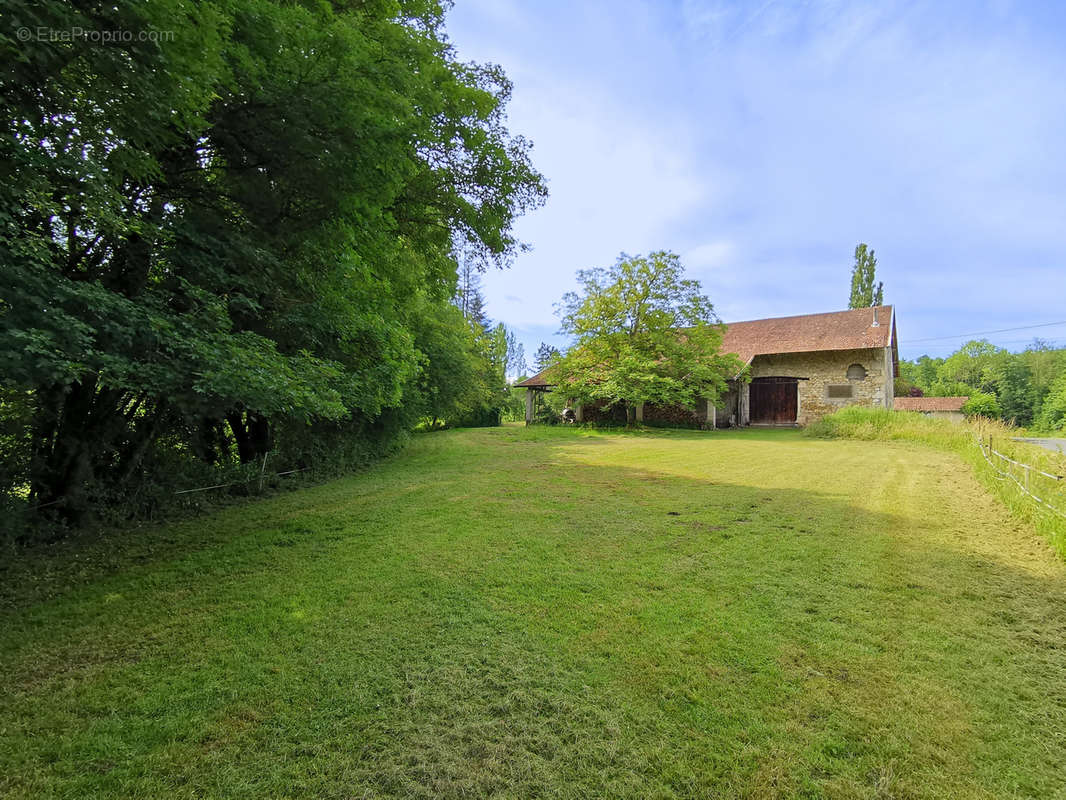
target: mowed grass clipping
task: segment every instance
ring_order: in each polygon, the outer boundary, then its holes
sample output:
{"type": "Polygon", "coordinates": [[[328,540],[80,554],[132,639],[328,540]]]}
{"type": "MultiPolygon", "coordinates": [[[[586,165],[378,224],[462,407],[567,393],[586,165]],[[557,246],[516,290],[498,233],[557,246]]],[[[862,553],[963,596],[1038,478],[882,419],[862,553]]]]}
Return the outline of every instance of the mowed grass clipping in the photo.
{"type": "Polygon", "coordinates": [[[0,796],[29,798],[509,797],[1053,797],[1066,795],[1066,569],[1031,527],[1013,520],[955,455],[908,443],[811,440],[789,431],[611,433],[509,427],[420,435],[406,452],[365,473],[177,525],[110,537],[100,545],[69,544],[7,569],[0,646],[0,796]]]}

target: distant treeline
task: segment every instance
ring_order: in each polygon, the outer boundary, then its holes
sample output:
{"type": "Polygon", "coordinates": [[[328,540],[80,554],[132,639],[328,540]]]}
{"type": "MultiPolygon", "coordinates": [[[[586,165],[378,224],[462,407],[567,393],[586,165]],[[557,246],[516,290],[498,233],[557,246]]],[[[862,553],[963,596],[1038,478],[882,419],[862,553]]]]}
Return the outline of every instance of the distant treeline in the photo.
{"type": "Polygon", "coordinates": [[[970,396],[971,406],[985,415],[1021,426],[1049,432],[1066,430],[1066,349],[1050,347],[1047,343],[1036,340],[1022,352],[1014,353],[983,340],[968,342],[946,358],[923,356],[914,361],[900,360],[900,375],[895,384],[895,396],[970,396]]]}
{"type": "Polygon", "coordinates": [[[8,30],[166,31],[167,37],[141,37],[101,44],[60,37],[1,37],[0,106],[0,379],[0,513],[6,533],[29,519],[65,527],[102,513],[112,519],[156,515],[174,504],[176,490],[222,484],[258,486],[275,471],[348,468],[387,451],[418,425],[497,422],[505,402],[503,374],[514,357],[514,337],[485,320],[470,276],[507,263],[523,246],[512,234],[514,218],[545,198],[544,182],[529,161],[529,143],[506,130],[504,112],[511,86],[499,67],[458,61],[444,33],[444,4],[433,0],[368,3],[249,0],[77,3],[60,0],[12,0],[3,7],[8,30]]]}

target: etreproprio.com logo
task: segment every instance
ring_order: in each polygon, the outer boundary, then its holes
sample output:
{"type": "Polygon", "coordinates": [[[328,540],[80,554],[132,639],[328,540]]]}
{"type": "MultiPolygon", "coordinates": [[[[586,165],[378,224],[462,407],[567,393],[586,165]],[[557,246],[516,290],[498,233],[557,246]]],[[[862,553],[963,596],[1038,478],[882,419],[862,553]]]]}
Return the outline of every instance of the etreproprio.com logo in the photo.
{"type": "Polygon", "coordinates": [[[16,31],[17,39],[21,42],[119,44],[137,42],[168,42],[174,39],[174,31],[150,29],[135,30],[123,29],[98,29],[78,27],[62,28],[42,27],[21,27],[16,31]]]}

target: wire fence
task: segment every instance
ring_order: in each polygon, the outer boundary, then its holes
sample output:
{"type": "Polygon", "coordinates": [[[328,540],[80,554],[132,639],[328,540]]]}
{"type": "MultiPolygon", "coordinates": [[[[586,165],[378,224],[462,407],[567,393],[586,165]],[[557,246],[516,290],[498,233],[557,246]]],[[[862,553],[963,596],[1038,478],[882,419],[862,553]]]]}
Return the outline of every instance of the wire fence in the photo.
{"type": "Polygon", "coordinates": [[[245,480],[189,489],[175,491],[174,494],[178,495],[203,492],[210,490],[248,484],[258,480],[260,492],[263,487],[263,482],[265,477],[279,477],[307,471],[312,468],[308,467],[306,468],[298,469],[274,473],[264,473],[245,480]]]}
{"type": "MultiPolygon", "coordinates": [[[[264,482],[267,478],[287,476],[308,471],[313,467],[308,467],[277,472],[266,472],[266,456],[262,461],[258,474],[243,480],[238,480],[207,486],[173,491],[172,494],[176,496],[203,492],[258,482],[259,492],[263,490],[264,482]]],[[[56,499],[28,507],[30,512],[35,512],[40,509],[62,503],[68,500],[69,496],[65,495],[56,499]]],[[[103,506],[90,506],[97,509],[103,506]]]]}
{"type": "Polygon", "coordinates": [[[1002,480],[1011,480],[1018,489],[1045,509],[1061,518],[1066,519],[1066,482],[1064,476],[1053,474],[1032,465],[1021,462],[995,449],[991,435],[986,442],[981,436],[976,440],[983,457],[1002,480]]]}

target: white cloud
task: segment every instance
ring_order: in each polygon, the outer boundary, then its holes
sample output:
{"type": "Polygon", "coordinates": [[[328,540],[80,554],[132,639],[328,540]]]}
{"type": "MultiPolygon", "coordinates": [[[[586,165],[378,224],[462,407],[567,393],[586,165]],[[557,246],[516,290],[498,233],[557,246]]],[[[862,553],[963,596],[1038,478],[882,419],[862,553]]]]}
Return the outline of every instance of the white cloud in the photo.
{"type": "Polygon", "coordinates": [[[623,250],[675,249],[727,320],[829,310],[845,304],[852,247],[865,240],[877,250],[888,299],[899,306],[901,339],[951,333],[977,314],[992,328],[1056,319],[1066,287],[1062,265],[1066,257],[1066,83],[1064,27],[1038,15],[1058,12],[1003,2],[980,5],[813,2],[699,3],[686,0],[677,6],[647,2],[568,5],[509,1],[503,14],[456,6],[452,33],[462,57],[501,62],[516,83],[509,125],[535,141],[534,162],[548,177],[552,194],[547,207],[520,221],[518,231],[536,248],[507,273],[485,276],[491,314],[515,326],[554,325],[550,306],[572,285],[575,269],[608,264],[623,250]]]}

